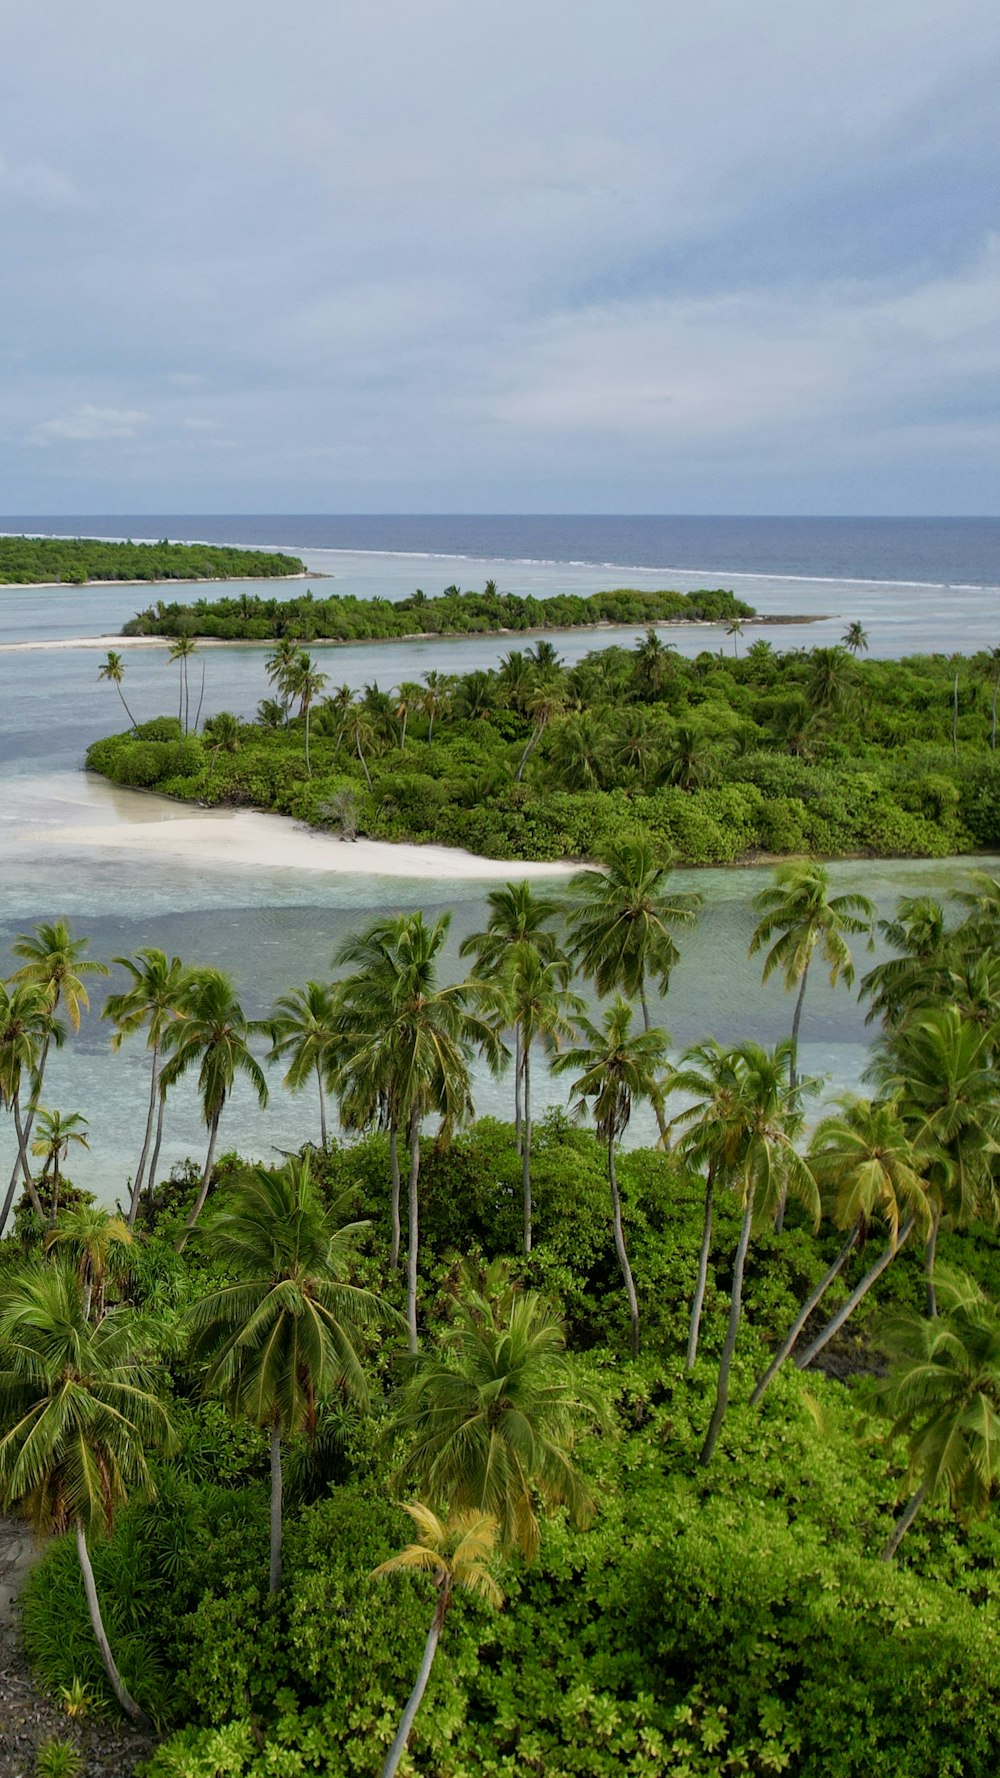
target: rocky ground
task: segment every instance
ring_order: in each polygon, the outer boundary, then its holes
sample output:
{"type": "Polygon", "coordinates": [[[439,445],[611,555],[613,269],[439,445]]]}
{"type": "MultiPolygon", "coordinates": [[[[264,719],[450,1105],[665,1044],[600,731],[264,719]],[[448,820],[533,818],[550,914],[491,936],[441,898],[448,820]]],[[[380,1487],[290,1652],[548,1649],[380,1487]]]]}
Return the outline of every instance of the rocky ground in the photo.
{"type": "Polygon", "coordinates": [[[79,1723],[69,1719],[62,1709],[35,1688],[23,1653],[18,1632],[17,1597],[37,1553],[30,1530],[22,1523],[0,1516],[0,1778],[34,1778],[36,1754],[40,1746],[52,1737],[71,1742],[80,1750],[85,1778],[130,1778],[139,1762],[150,1754],[152,1742],[129,1728],[119,1717],[92,1714],[79,1723]]]}

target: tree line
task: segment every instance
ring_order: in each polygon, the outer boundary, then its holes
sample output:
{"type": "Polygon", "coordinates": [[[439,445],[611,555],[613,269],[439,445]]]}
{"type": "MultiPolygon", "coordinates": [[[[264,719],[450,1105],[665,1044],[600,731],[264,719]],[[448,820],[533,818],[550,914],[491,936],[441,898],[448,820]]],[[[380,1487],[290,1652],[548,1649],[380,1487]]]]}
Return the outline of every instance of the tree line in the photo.
{"type": "Polygon", "coordinates": [[[82,585],[92,581],[140,581],[266,579],[305,574],[302,560],[285,554],[218,545],[173,543],[165,539],[156,543],[0,535],[0,584],[56,583],[82,585]]]}

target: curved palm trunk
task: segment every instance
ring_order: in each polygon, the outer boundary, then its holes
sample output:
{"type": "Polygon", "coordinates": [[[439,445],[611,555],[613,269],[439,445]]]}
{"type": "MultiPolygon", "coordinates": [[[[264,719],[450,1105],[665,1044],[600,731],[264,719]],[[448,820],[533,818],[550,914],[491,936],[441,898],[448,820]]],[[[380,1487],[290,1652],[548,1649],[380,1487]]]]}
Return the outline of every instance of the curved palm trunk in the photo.
{"type": "Polygon", "coordinates": [[[515,776],[515,782],[521,782],[526,764],[530,756],[544,731],[545,723],[535,726],[522,754],[515,776]]]}
{"type": "Polygon", "coordinates": [[[157,1115],[156,1133],[153,1151],[147,1176],[148,1187],[151,1191],[155,1186],[156,1176],[162,1139],[165,1108],[165,1094],[161,1088],[159,1096],[159,1105],[157,1115]]]}
{"type": "Polygon", "coordinates": [[[177,1251],[182,1252],[203,1208],[209,1191],[221,1111],[221,1107],[212,1117],[209,1126],[209,1145],[201,1184],[195,1204],[177,1246],[177,1251]]]}
{"type": "Polygon", "coordinates": [[[125,1687],[113,1658],[104,1626],[83,1525],[77,1520],[75,1524],[76,1547],[83,1577],[91,1623],[111,1686],[124,1713],[141,1729],[152,1729],[152,1724],[125,1687]]]}
{"type": "Polygon", "coordinates": [[[159,1073],[159,1043],[153,1045],[152,1059],[150,1093],[144,1139],[131,1196],[127,1221],[129,1227],[134,1226],[136,1218],[154,1126],[159,1073]]]}
{"type": "Polygon", "coordinates": [[[282,1575],[282,1464],[280,1419],[275,1415],[270,1432],[270,1461],[271,1483],[270,1516],[270,1570],[269,1591],[272,1596],[280,1590],[282,1575]]]}
{"type": "Polygon", "coordinates": [[[925,1316],[929,1319],[937,1318],[937,1310],[935,1280],[936,1250],[943,1209],[939,1206],[934,1213],[925,1248],[924,1266],[925,1278],[925,1316]]]}
{"type": "Polygon", "coordinates": [[[532,1132],[530,1098],[530,1043],[525,1043],[522,1060],[523,1078],[523,1109],[522,1176],[523,1210],[523,1243],[525,1255],[530,1253],[532,1245],[532,1193],[530,1169],[532,1132]]]}
{"type": "Polygon", "coordinates": [[[393,1778],[405,1751],[412,1726],[426,1689],[440,1636],[447,1601],[446,1594],[442,1593],[426,1640],[421,1664],[415,1684],[405,1707],[397,1733],[382,1768],[380,1778],[393,1778]]]}
{"type": "Polygon", "coordinates": [[[685,1367],[688,1372],[693,1371],[696,1360],[706,1285],[712,1231],[713,1211],[714,1171],[710,1165],[707,1172],[702,1240],[699,1254],[698,1273],[689,1326],[689,1336],[685,1367]]]}
{"type": "Polygon", "coordinates": [[[892,1560],[902,1539],[912,1524],[926,1496],[926,1484],[921,1483],[910,1498],[904,1510],[897,1520],[892,1533],[881,1554],[881,1561],[888,1562],[892,1560]]]}
{"type": "Polygon", "coordinates": [[[116,688],[133,730],[136,726],[135,720],[124,697],[120,684],[116,680],[116,688]]]}
{"type": "Polygon", "coordinates": [[[21,1170],[23,1174],[26,1189],[34,1211],[43,1227],[45,1220],[43,1209],[31,1172],[26,1143],[26,1135],[20,1113],[19,1092],[14,1093],[12,1106],[19,1151],[21,1170]]]}
{"type": "MultiPolygon", "coordinates": [[[[656,1118],[661,1142],[665,1148],[669,1146],[668,1129],[661,1099],[657,1097],[651,1100],[656,1118]]],[[[639,993],[640,1004],[643,1016],[644,1030],[648,1033],[651,1028],[651,1021],[645,987],[645,981],[644,976],[640,978],[639,993]]]]}
{"type": "Polygon", "coordinates": [[[823,1277],[814,1289],[793,1322],[788,1334],[767,1368],[757,1382],[750,1398],[750,1405],[757,1405],[769,1387],[778,1370],[790,1354],[809,1318],[859,1243],[862,1227],[860,1218],[852,1229],[848,1239],[823,1277]]]}
{"type": "Polygon", "coordinates": [[[325,1150],[328,1144],[325,1097],[321,1064],[317,1059],[316,1070],[318,1090],[320,1119],[321,1146],[325,1150]]]}
{"type": "Polygon", "coordinates": [[[843,1306],[796,1362],[799,1369],[805,1369],[839,1330],[906,1242],[914,1226],[914,1219],[911,1215],[900,1229],[896,1246],[889,1245],[859,1284],[843,1306]]]}
{"type": "Polygon", "coordinates": [[[711,1461],[728,1404],[730,1374],[741,1317],[743,1278],[753,1219],[753,1193],[751,1193],[745,1208],[735,1259],[730,1310],[726,1336],[720,1360],[716,1401],[706,1437],[698,1459],[700,1465],[707,1466],[711,1461]]]}
{"type": "Polygon", "coordinates": [[[359,741],[356,743],[356,750],[359,760],[362,765],[369,793],[372,793],[373,788],[372,781],[369,769],[359,741]]]}
{"type": "Polygon", "coordinates": [[[389,1135],[391,1175],[391,1223],[392,1227],[390,1261],[390,1269],[394,1275],[398,1270],[401,1241],[401,1220],[400,1211],[401,1183],[398,1150],[398,1126],[394,1120],[390,1125],[389,1135]]]}
{"type": "Polygon", "coordinates": [[[640,1334],[638,1305],[634,1282],[626,1248],[616,1170],[614,1137],[608,1137],[608,1163],[609,1181],[612,1203],[614,1242],[625,1285],[631,1321],[631,1350],[633,1359],[638,1356],[640,1334]]]}
{"type": "Polygon", "coordinates": [[[419,1113],[415,1110],[411,1113],[409,1134],[410,1146],[410,1166],[408,1188],[407,1314],[409,1351],[415,1354],[418,1349],[417,1322],[417,1268],[419,1233],[418,1188],[420,1157],[420,1126],[419,1113]]]}
{"type": "MultiPolygon", "coordinates": [[[[42,1045],[37,1074],[28,1107],[24,1130],[24,1145],[26,1149],[31,1137],[34,1119],[38,1107],[41,1102],[45,1071],[51,1038],[47,1034],[42,1045]]],[[[23,1168],[22,1155],[20,1145],[13,1166],[4,1213],[0,1218],[0,1231],[1,1233],[23,1168]]]]}

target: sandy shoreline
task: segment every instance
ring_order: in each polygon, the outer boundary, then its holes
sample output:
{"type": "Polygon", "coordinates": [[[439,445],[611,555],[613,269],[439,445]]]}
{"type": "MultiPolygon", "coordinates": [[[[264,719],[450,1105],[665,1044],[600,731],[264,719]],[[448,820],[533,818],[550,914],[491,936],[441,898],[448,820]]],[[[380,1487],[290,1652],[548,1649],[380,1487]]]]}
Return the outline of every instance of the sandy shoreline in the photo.
{"type": "Polygon", "coordinates": [[[17,842],[65,848],[76,847],[135,851],[177,857],[200,863],[411,879],[504,881],[538,877],[563,877],[578,866],[574,864],[487,860],[459,849],[432,845],[394,844],[363,839],[348,841],[298,825],[290,817],[258,811],[238,810],[225,813],[206,811],[164,819],[159,813],[148,821],[134,820],[105,825],[86,824],[18,832],[17,842]]]}

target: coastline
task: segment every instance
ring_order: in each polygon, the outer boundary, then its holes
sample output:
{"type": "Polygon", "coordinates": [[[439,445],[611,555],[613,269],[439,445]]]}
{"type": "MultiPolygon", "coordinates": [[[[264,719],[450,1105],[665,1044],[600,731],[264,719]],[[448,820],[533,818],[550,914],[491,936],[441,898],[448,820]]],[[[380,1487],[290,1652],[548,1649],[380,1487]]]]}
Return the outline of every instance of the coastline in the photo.
{"type": "Polygon", "coordinates": [[[91,588],[164,586],[175,587],[206,585],[247,585],[266,586],[270,584],[308,579],[333,579],[332,574],[304,569],[296,573],[268,576],[214,576],[155,579],[90,579],[84,582],[68,581],[35,581],[23,583],[0,581],[0,591],[73,590],[84,592],[91,588]]]}

